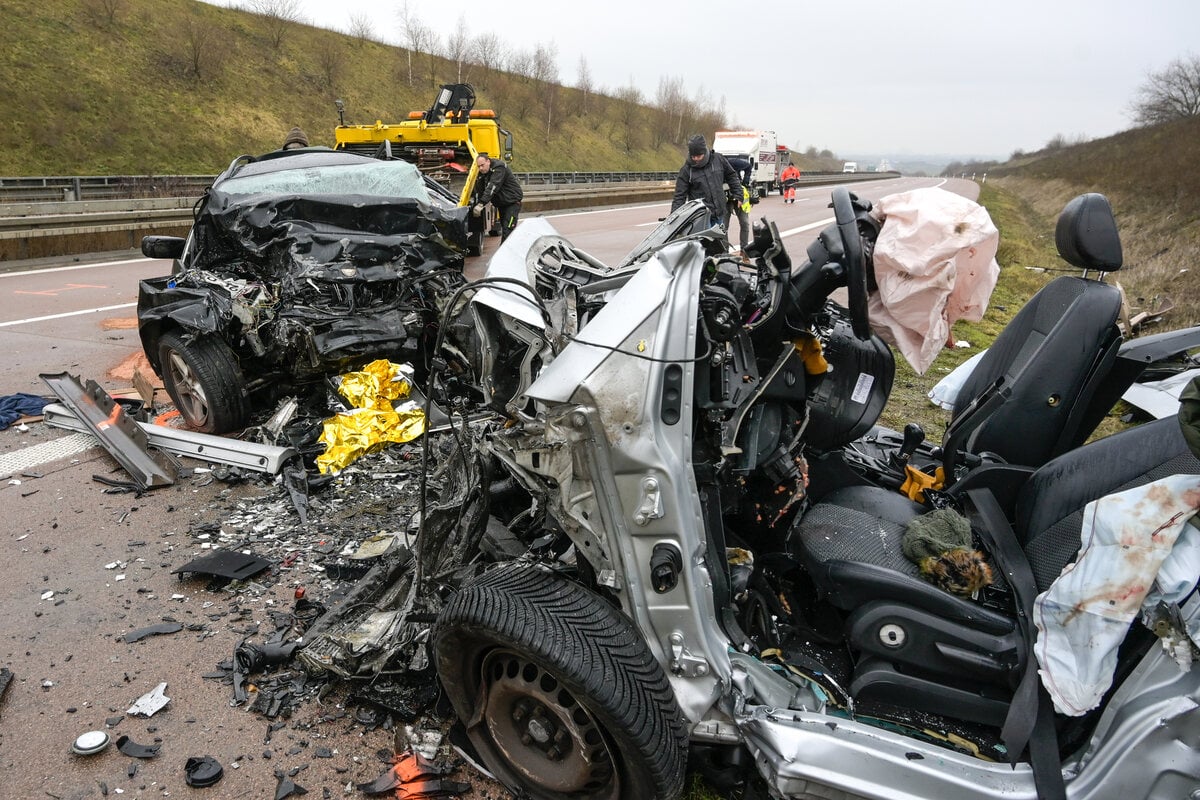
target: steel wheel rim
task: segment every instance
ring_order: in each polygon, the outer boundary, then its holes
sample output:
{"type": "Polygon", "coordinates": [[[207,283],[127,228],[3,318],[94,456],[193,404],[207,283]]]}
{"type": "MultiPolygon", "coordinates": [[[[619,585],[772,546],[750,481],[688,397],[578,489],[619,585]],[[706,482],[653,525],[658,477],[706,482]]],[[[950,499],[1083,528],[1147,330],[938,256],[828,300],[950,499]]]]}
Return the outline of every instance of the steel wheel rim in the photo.
{"type": "Polygon", "coordinates": [[[180,412],[188,422],[198,426],[207,421],[208,413],[208,402],[205,392],[188,364],[176,350],[172,349],[168,352],[167,365],[172,385],[175,389],[175,399],[180,412]]]}
{"type": "Polygon", "coordinates": [[[483,724],[494,747],[526,784],[556,794],[569,794],[596,800],[603,798],[619,800],[621,789],[609,743],[600,724],[554,676],[529,659],[508,650],[495,650],[485,658],[482,672],[485,688],[483,724]]]}

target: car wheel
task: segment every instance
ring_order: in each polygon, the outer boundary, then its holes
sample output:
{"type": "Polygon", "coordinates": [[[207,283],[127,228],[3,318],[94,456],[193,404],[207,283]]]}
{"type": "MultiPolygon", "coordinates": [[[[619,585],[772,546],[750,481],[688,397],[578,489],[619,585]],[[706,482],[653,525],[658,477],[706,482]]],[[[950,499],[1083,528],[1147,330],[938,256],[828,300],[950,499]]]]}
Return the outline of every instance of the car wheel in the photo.
{"type": "Polygon", "coordinates": [[[177,332],[168,332],[161,337],[159,345],[159,362],[164,385],[184,420],[191,427],[203,432],[217,434],[238,430],[245,427],[249,414],[249,406],[243,377],[238,362],[229,346],[217,336],[201,336],[189,340],[177,332]]]}
{"type": "Polygon", "coordinates": [[[688,742],[683,717],[664,672],[631,622],[598,595],[538,568],[508,566],[489,571],[451,597],[439,616],[435,631],[435,650],[440,679],[477,752],[489,768],[517,795],[545,800],[570,797],[580,800],[641,800],[677,798],[683,790],[688,742]]]}
{"type": "Polygon", "coordinates": [[[483,240],[483,231],[481,230],[469,234],[468,245],[467,251],[469,256],[479,256],[482,254],[483,240]]]}

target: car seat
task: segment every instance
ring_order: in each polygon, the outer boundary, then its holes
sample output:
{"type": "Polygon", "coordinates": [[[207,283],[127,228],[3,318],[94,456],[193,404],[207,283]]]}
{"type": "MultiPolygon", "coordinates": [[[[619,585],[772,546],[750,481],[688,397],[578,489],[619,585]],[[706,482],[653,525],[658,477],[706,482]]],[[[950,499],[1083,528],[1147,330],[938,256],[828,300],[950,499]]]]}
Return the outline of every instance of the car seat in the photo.
{"type": "MultiPolygon", "coordinates": [[[[1111,207],[1103,195],[1089,192],[1068,202],[1056,223],[1056,247],[1065,261],[1084,270],[1084,277],[1060,276],[1039,290],[1004,328],[959,390],[941,449],[924,448],[914,460],[919,463],[943,462],[948,484],[955,480],[954,465],[979,461],[968,456],[988,453],[992,461],[1035,467],[1085,441],[1107,409],[1096,414],[1092,400],[1117,356],[1123,338],[1117,324],[1121,306],[1121,292],[1103,281],[1104,274],[1122,268],[1122,250],[1111,207]],[[1090,271],[1101,273],[1094,278],[1087,276],[1090,271]]],[[[922,440],[877,427],[867,438],[877,446],[872,452],[886,461],[903,449],[905,462],[922,440]]]]}
{"type": "MultiPolygon", "coordinates": [[[[795,522],[788,536],[789,551],[805,564],[821,594],[845,613],[845,631],[849,647],[858,656],[849,692],[859,701],[874,700],[996,726],[1004,721],[1013,692],[1029,658],[1015,615],[949,593],[920,578],[917,567],[902,554],[901,543],[908,522],[930,509],[879,487],[849,486],[830,493],[795,522]]],[[[1189,451],[1175,416],[1127,430],[1065,453],[1032,472],[1017,494],[1014,508],[1004,510],[1014,520],[1011,528],[1000,519],[1030,564],[1038,593],[1045,590],[1079,550],[1084,508],[1091,500],[1175,474],[1200,474],[1200,460],[1189,451]]],[[[991,524],[992,535],[1006,535],[991,524]]]]}

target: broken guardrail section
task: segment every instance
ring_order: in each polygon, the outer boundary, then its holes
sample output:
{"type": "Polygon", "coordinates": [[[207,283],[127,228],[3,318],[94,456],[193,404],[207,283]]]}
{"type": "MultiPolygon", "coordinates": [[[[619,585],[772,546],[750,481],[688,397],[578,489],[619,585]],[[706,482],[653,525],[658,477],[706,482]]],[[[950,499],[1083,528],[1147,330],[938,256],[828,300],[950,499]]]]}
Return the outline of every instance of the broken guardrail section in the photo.
{"type": "Polygon", "coordinates": [[[125,413],[124,409],[93,380],[89,379],[83,386],[77,377],[64,372],[55,374],[40,374],[41,378],[108,451],[126,470],[142,490],[172,485],[178,477],[178,465],[170,455],[160,450],[151,451],[146,433],[125,413]]]}
{"type": "MultiPolygon", "coordinates": [[[[143,431],[150,445],[170,453],[274,475],[278,474],[285,463],[299,454],[295,448],[268,445],[146,423],[137,421],[136,425],[143,431]]],[[[81,432],[94,431],[69,408],[60,404],[48,404],[43,410],[43,422],[48,425],[81,432]]]]}

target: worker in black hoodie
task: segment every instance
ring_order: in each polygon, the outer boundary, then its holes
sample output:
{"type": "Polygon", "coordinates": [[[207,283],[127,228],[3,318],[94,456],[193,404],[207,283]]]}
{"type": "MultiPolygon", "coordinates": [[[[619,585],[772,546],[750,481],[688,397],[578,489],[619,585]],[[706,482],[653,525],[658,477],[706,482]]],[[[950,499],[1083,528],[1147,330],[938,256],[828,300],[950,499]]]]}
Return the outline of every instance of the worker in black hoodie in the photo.
{"type": "Polygon", "coordinates": [[[742,197],[742,184],[736,172],[723,155],[708,149],[704,137],[698,133],[688,140],[688,157],[678,173],[672,205],[672,212],[691,199],[702,199],[709,212],[710,222],[714,226],[723,224],[727,200],[727,188],[732,197],[742,197]]]}
{"type": "Polygon", "coordinates": [[[502,242],[508,238],[517,223],[523,197],[523,190],[517,178],[503,161],[480,154],[477,158],[478,180],[482,186],[481,190],[477,184],[477,199],[472,212],[477,216],[481,215],[485,206],[490,202],[495,206],[502,234],[502,242]]]}

